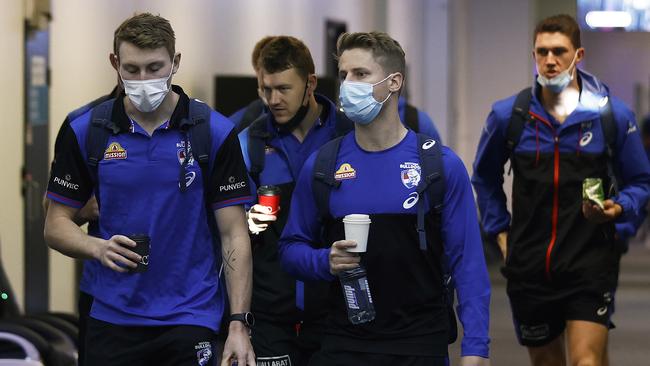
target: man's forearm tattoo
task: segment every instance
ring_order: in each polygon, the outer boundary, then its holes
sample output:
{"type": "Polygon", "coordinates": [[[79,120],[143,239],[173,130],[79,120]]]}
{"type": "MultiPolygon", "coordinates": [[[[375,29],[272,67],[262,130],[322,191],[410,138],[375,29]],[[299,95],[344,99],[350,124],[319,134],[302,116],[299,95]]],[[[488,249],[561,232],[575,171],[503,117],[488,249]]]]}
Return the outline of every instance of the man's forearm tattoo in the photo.
{"type": "Polygon", "coordinates": [[[235,264],[236,258],[235,253],[235,249],[228,249],[223,252],[223,257],[224,269],[226,273],[233,271],[234,273],[235,269],[234,264],[235,264]]]}

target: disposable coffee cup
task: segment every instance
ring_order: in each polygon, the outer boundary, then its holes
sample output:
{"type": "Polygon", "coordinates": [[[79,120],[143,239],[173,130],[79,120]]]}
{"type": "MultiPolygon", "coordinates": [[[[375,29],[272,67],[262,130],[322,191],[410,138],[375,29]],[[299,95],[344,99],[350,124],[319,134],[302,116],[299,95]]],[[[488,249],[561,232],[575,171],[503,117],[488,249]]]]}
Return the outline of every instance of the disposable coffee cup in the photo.
{"type": "Polygon", "coordinates": [[[259,187],[257,191],[258,197],[258,202],[260,205],[272,207],[270,214],[275,215],[279,211],[280,195],[280,188],[276,186],[270,185],[265,185],[259,187]]]}
{"type": "Polygon", "coordinates": [[[127,236],[136,243],[136,247],[130,249],[142,257],[141,261],[137,263],[137,267],[135,269],[131,269],[132,272],[144,272],[148,269],[150,250],[150,237],[145,234],[135,234],[127,236]]]}
{"type": "Polygon", "coordinates": [[[366,252],[369,229],[371,221],[369,215],[361,214],[351,214],[345,216],[343,220],[345,233],[345,239],[354,241],[357,243],[357,247],[347,249],[348,252],[361,253],[366,252]]]}

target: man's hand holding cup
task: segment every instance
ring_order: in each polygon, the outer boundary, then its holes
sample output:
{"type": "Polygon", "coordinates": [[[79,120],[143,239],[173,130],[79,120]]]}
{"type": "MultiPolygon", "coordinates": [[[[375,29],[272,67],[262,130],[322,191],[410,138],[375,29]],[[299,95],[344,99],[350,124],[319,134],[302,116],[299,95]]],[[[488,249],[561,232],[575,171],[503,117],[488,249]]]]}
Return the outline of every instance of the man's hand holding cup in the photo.
{"type": "Polygon", "coordinates": [[[329,256],[330,267],[330,271],[333,275],[337,275],[338,273],[358,267],[360,260],[359,253],[366,252],[369,229],[371,221],[368,215],[362,214],[351,214],[345,216],[343,220],[346,240],[334,242],[331,248],[329,256]]]}
{"type": "Polygon", "coordinates": [[[268,228],[269,223],[278,220],[276,215],[280,208],[279,206],[280,196],[280,189],[275,186],[265,185],[258,188],[257,192],[258,196],[258,204],[254,205],[247,213],[247,220],[250,232],[256,235],[264,231],[268,228]]]}

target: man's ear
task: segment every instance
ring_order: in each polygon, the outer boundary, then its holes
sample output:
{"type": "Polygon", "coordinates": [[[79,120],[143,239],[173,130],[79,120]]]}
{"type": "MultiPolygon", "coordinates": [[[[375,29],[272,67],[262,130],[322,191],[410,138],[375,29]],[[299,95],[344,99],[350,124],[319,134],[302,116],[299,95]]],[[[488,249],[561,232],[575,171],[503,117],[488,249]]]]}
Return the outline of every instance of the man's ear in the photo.
{"type": "Polygon", "coordinates": [[[307,94],[309,95],[313,95],[316,89],[317,85],[317,78],[315,74],[312,74],[308,76],[308,89],[307,94]]]}
{"type": "Polygon", "coordinates": [[[179,53],[177,53],[174,57],[172,61],[173,63],[173,68],[172,73],[174,74],[177,72],[180,65],[181,58],[181,54],[179,53]]]}
{"type": "Polygon", "coordinates": [[[582,47],[580,47],[577,51],[576,59],[575,64],[577,64],[584,58],[585,54],[585,49],[582,47]]]}
{"type": "Polygon", "coordinates": [[[119,67],[118,58],[114,53],[110,53],[109,56],[109,60],[113,68],[117,71],[119,71],[118,68],[119,67]]]}
{"type": "Polygon", "coordinates": [[[402,73],[398,72],[395,72],[388,80],[388,85],[389,91],[393,92],[397,92],[402,89],[404,81],[404,78],[402,73]]]}

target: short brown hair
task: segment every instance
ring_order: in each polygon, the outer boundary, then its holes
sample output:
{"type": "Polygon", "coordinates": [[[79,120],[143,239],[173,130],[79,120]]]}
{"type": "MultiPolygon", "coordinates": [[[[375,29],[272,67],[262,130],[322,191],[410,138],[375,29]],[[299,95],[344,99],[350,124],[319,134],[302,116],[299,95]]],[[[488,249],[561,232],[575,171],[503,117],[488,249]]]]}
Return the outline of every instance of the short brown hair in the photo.
{"type": "Polygon", "coordinates": [[[543,33],[554,33],[558,32],[568,37],[571,41],[575,49],[581,48],[581,39],[579,26],[574,17],[566,14],[559,14],[544,19],[538,23],[535,29],[533,37],[533,45],[535,42],[538,34],[543,33]]]}
{"type": "Polygon", "coordinates": [[[266,36],[258,41],[255,45],[251,56],[251,62],[254,69],[257,73],[259,66],[258,67],[258,62],[261,52],[261,51],[269,42],[275,38],[277,37],[273,36],[266,36]]]}
{"type": "Polygon", "coordinates": [[[127,19],[115,30],[114,37],[114,53],[119,57],[119,47],[122,42],[128,42],[142,49],[154,49],[162,47],[166,48],[172,60],[175,53],[175,34],[168,20],[159,16],[153,15],[150,13],[141,13],[133,16],[127,19]]]}
{"type": "Polygon", "coordinates": [[[315,74],[315,66],[310,52],[304,43],[295,37],[287,36],[277,36],[270,40],[261,50],[258,61],[258,67],[263,69],[269,73],[275,73],[284,71],[294,67],[299,75],[306,80],[311,74],[315,74]]]}
{"type": "Polygon", "coordinates": [[[376,61],[388,73],[399,72],[405,77],[405,53],[400,44],[386,33],[382,32],[358,32],[356,33],[344,33],[337,39],[337,60],[341,56],[344,51],[356,48],[366,49],[371,51],[376,61]]]}

